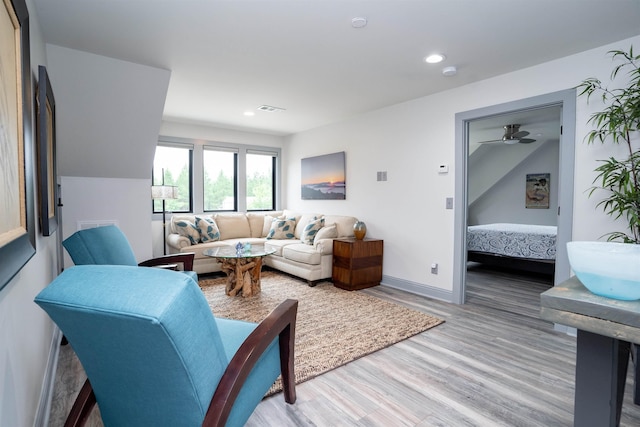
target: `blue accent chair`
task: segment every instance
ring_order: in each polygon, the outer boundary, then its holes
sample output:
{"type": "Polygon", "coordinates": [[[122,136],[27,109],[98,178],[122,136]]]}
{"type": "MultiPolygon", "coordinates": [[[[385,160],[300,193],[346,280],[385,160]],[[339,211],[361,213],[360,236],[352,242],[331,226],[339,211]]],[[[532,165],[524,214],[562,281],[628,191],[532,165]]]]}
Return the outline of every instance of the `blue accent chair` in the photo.
{"type": "Polygon", "coordinates": [[[196,283],[188,276],[171,270],[108,265],[85,265],[68,268],[36,296],[35,301],[62,330],[86,371],[88,379],[81,390],[68,418],[66,426],[83,426],[97,401],[104,426],[242,426],[281,373],[285,401],[292,404],[296,400],[294,370],[294,344],[297,301],[287,299],[259,324],[214,317],[204,296],[196,283]]]}
{"type": "Polygon", "coordinates": [[[107,265],[126,265],[133,266],[137,265],[148,267],[170,266],[178,264],[182,264],[185,274],[189,275],[197,282],[198,278],[197,273],[193,271],[194,253],[186,253],[167,255],[142,262],[138,264],[129,242],[124,234],[117,226],[106,226],[80,230],[67,238],[62,243],[72,259],[75,265],[88,265],[92,264],[107,265]]]}

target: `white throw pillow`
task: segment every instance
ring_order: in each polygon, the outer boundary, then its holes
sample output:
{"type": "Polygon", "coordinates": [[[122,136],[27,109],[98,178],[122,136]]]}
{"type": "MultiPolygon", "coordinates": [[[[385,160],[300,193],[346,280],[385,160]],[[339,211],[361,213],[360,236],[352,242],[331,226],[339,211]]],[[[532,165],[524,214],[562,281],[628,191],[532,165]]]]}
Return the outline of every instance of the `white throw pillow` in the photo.
{"type": "Polygon", "coordinates": [[[337,228],[335,223],[331,223],[333,224],[328,224],[323,227],[323,228],[319,230],[315,236],[315,241],[318,241],[322,239],[337,238],[338,236],[337,228]]]}
{"type": "Polygon", "coordinates": [[[272,223],[274,219],[274,217],[270,215],[265,215],[264,218],[262,237],[266,237],[268,234],[271,228],[272,223]]]}

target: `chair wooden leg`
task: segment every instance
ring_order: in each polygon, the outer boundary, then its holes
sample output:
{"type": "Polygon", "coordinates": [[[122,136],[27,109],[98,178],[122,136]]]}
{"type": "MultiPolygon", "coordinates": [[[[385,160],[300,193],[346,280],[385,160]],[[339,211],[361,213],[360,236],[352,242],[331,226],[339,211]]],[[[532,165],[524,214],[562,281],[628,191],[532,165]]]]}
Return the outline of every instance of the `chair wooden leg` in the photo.
{"type": "Polygon", "coordinates": [[[279,336],[280,356],[282,382],[284,398],[287,403],[292,404],[296,402],[294,363],[294,351],[295,323],[292,323],[281,332],[279,336]]]}
{"type": "Polygon", "coordinates": [[[64,427],[82,427],[86,422],[92,410],[96,403],[96,398],[90,383],[87,378],[77,397],[66,421],[64,427]]]}

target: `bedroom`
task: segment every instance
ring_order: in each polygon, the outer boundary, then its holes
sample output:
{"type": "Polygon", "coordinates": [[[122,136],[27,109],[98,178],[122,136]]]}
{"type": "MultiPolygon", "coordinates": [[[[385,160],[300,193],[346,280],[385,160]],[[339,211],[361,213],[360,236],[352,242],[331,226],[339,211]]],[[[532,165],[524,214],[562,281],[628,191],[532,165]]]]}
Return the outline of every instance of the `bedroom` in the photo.
{"type": "Polygon", "coordinates": [[[558,219],[561,107],[556,105],[501,114],[470,121],[469,125],[467,226],[468,268],[507,268],[524,272],[542,274],[553,284],[558,219]]]}

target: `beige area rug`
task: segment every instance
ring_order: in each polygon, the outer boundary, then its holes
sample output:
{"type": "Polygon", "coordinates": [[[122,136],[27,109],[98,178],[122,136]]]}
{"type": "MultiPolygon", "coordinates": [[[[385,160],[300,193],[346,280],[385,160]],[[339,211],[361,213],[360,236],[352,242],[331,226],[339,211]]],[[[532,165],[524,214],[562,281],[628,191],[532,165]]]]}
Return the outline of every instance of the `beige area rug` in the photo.
{"type": "MultiPolygon", "coordinates": [[[[225,293],[225,278],[202,278],[199,283],[215,316],[254,322],[260,322],[282,301],[288,298],[299,300],[296,327],[295,358],[295,375],[297,384],[443,323],[441,319],[356,291],[346,291],[335,287],[329,282],[320,282],[316,287],[309,287],[306,282],[289,276],[271,271],[263,271],[261,283],[262,292],[252,297],[228,297],[225,293]]],[[[281,391],[281,384],[279,379],[269,391],[268,395],[281,391]]]]}

